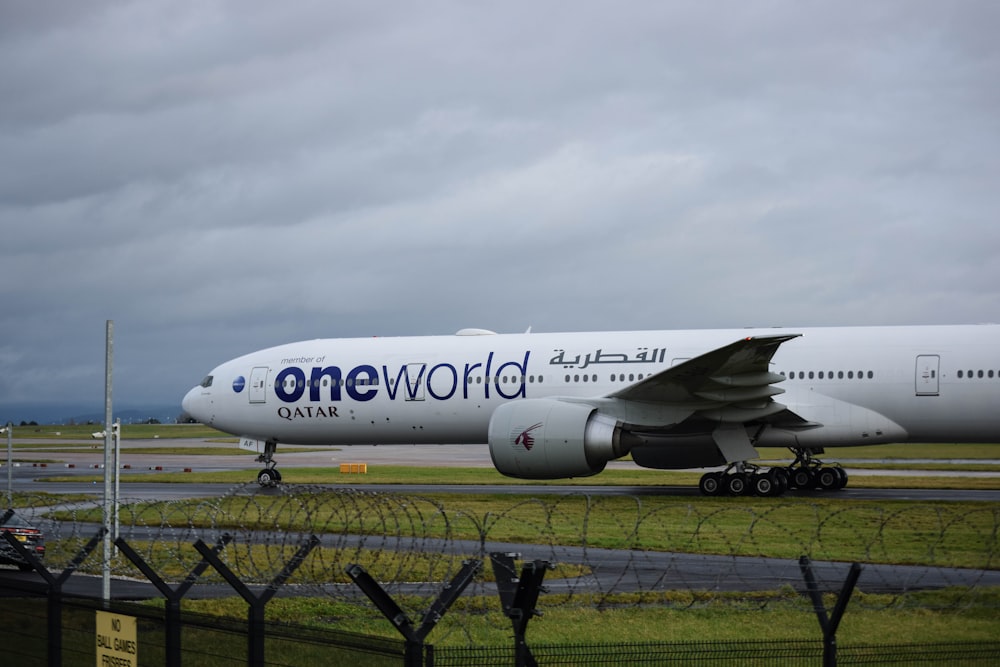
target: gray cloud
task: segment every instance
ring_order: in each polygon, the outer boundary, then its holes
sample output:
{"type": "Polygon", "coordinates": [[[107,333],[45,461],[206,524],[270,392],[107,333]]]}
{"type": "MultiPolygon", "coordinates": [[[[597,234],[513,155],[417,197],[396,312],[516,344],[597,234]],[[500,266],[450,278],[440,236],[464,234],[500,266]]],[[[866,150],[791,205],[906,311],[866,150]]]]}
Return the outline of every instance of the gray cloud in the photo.
{"type": "Polygon", "coordinates": [[[56,11],[44,3],[7,3],[0,11],[0,229],[4,230],[0,252],[0,403],[102,401],[104,319],[116,320],[117,402],[174,402],[216,362],[261,347],[303,337],[450,332],[471,325],[506,331],[734,326],[973,322],[996,319],[1000,298],[1000,240],[995,222],[1000,170],[1000,50],[993,36],[1000,12],[993,3],[886,2],[855,6],[776,1],[757,3],[589,3],[424,4],[209,2],[87,3],[56,11]]]}

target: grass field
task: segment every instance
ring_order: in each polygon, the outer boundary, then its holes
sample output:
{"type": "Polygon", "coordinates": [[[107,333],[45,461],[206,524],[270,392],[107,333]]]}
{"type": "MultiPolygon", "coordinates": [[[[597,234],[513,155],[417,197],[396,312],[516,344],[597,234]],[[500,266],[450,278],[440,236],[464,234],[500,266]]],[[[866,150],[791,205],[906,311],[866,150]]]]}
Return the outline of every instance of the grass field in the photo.
{"type": "MultiPolygon", "coordinates": [[[[543,492],[546,486],[556,485],[583,486],[696,486],[700,477],[698,472],[646,470],[607,470],[597,476],[553,481],[518,480],[504,476],[489,468],[425,468],[409,466],[368,465],[367,474],[346,474],[333,467],[281,468],[283,482],[287,484],[375,484],[394,485],[413,484],[449,486],[486,484],[505,486],[529,486],[543,492]]],[[[884,488],[973,489],[987,490],[1000,489],[1000,478],[934,476],[930,470],[925,476],[913,477],[877,476],[853,476],[850,482],[850,488],[884,488]]],[[[208,483],[238,484],[254,481],[257,467],[248,458],[247,469],[230,471],[133,473],[122,475],[121,482],[208,483]]],[[[98,475],[48,478],[53,481],[100,481],[104,478],[98,475]]]]}
{"type": "MultiPolygon", "coordinates": [[[[337,468],[281,468],[287,484],[386,484],[439,484],[443,493],[395,507],[373,495],[383,517],[405,522],[420,502],[445,506],[456,518],[447,527],[452,538],[478,539],[488,523],[490,540],[531,542],[544,533],[549,543],[578,543],[584,528],[589,546],[796,557],[819,537],[817,557],[846,561],[928,563],[996,569],[997,504],[991,503],[852,502],[820,495],[807,499],[720,498],[559,498],[545,495],[546,482],[526,483],[535,490],[528,496],[446,494],[448,484],[526,484],[484,468],[421,468],[398,466],[369,466],[367,475],[342,475],[337,468]],[[547,508],[540,521],[539,503],[547,508]]],[[[600,597],[543,595],[538,604],[546,616],[531,623],[531,642],[717,640],[818,638],[819,631],[811,605],[802,595],[784,589],[742,594],[685,591],[600,597]]],[[[838,633],[840,644],[991,640],[1000,635],[1000,590],[986,588],[916,592],[887,596],[856,592],[838,633]]],[[[1000,446],[939,444],[868,447],[828,451],[828,459],[871,460],[863,466],[915,469],[996,469],[1000,446]],[[985,463],[948,463],[956,458],[985,463]]],[[[396,637],[395,629],[372,609],[331,599],[290,597],[272,600],[267,609],[268,618],[396,637]]],[[[506,644],[511,628],[494,599],[470,598],[461,600],[429,638],[437,644],[506,644]]],[[[851,487],[1000,489],[1000,480],[927,475],[919,477],[853,476],[851,487]]],[[[562,484],[643,486],[697,483],[699,473],[645,470],[609,470],[594,477],[556,482],[562,484]]],[[[245,456],[228,437],[201,426],[138,425],[125,428],[125,439],[201,438],[231,445],[225,450],[245,456]]],[[[234,484],[251,481],[255,467],[248,455],[247,470],[206,473],[127,474],[122,481],[224,482],[234,484]]],[[[94,427],[40,427],[33,436],[18,428],[15,437],[38,439],[41,446],[86,438],[94,427]]],[[[187,610],[243,618],[247,604],[234,596],[223,600],[191,600],[184,603],[187,610]]],[[[232,526],[263,519],[297,529],[291,508],[259,506],[260,516],[251,519],[237,506],[222,510],[235,516],[232,526]]],[[[339,524],[332,515],[319,521],[329,530],[384,532],[387,524],[374,513],[368,522],[339,524]]],[[[406,599],[400,601],[416,619],[428,600],[406,599]]],[[[190,519],[183,504],[175,504],[179,523],[190,519]]],[[[787,456],[784,450],[764,450],[764,458],[787,456]]],[[[190,454],[168,446],[144,451],[190,454]]],[[[211,526],[228,525],[213,516],[211,526]]],[[[150,507],[153,518],[164,510],[150,507]]]]}

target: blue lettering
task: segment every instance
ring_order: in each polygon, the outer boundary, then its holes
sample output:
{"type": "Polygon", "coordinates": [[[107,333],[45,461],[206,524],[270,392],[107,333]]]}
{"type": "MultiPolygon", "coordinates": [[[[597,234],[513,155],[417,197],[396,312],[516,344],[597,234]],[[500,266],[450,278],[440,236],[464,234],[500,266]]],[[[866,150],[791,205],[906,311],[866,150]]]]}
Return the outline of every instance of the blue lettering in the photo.
{"type": "Polygon", "coordinates": [[[488,400],[490,398],[489,393],[489,388],[491,380],[491,367],[494,354],[493,352],[490,352],[488,356],[485,368],[485,374],[486,378],[484,383],[484,387],[485,391],[484,398],[488,400]]]}
{"type": "Polygon", "coordinates": [[[512,361],[504,363],[498,368],[495,380],[495,387],[498,394],[502,397],[506,399],[524,398],[526,395],[526,389],[525,378],[527,374],[527,366],[530,353],[526,351],[522,365],[512,361]],[[518,385],[517,391],[513,394],[508,395],[503,390],[501,383],[501,379],[504,369],[509,367],[516,368],[519,373],[512,378],[518,385]]]}
{"type": "Polygon", "coordinates": [[[289,403],[298,401],[302,396],[304,392],[305,374],[299,367],[288,367],[280,372],[275,379],[275,391],[278,398],[283,401],[289,403]],[[289,377],[293,378],[294,382],[290,388],[286,388],[286,381],[289,377]]]}
{"type": "Polygon", "coordinates": [[[330,401],[341,401],[341,383],[342,377],[341,368],[334,366],[329,366],[324,368],[317,367],[313,367],[310,378],[309,399],[312,402],[319,402],[321,400],[320,386],[322,378],[326,377],[330,379],[330,401]]]}
{"type": "Polygon", "coordinates": [[[416,378],[411,380],[409,373],[409,369],[417,364],[410,364],[403,367],[404,374],[406,378],[405,384],[407,393],[408,400],[417,400],[421,383],[422,383],[426,369],[426,364],[420,364],[416,378]]]}
{"type": "Polygon", "coordinates": [[[396,378],[390,378],[388,368],[384,366],[382,367],[384,380],[386,386],[386,390],[389,396],[390,400],[395,400],[398,389],[403,382],[403,377],[406,372],[406,367],[404,366],[401,368],[396,378]]]}
{"type": "Polygon", "coordinates": [[[427,391],[432,397],[438,400],[448,400],[454,395],[457,389],[458,381],[458,373],[454,366],[446,363],[442,363],[431,368],[427,375],[427,391]],[[432,382],[432,378],[436,370],[443,368],[449,370],[451,374],[451,382],[450,389],[445,394],[440,395],[435,392],[432,382]]]}
{"type": "MultiPolygon", "coordinates": [[[[377,392],[377,387],[371,385],[372,381],[378,379],[378,372],[375,367],[368,365],[363,365],[355,368],[350,371],[347,376],[347,383],[346,389],[349,396],[356,401],[367,401],[373,399],[377,392]],[[364,376],[365,383],[359,385],[359,376],[364,376]]],[[[330,400],[339,400],[339,396],[335,399],[330,400]]]]}
{"type": "Polygon", "coordinates": [[[465,367],[463,382],[464,385],[463,390],[463,399],[469,399],[469,387],[472,383],[472,379],[471,375],[473,370],[482,367],[482,363],[478,363],[474,364],[466,364],[465,367]]]}
{"type": "MultiPolygon", "coordinates": [[[[490,400],[491,385],[498,398],[511,400],[526,397],[526,382],[530,351],[519,361],[506,361],[493,370],[495,353],[489,352],[484,363],[465,363],[460,374],[459,367],[446,362],[439,363],[429,368],[427,364],[403,364],[393,371],[386,365],[380,367],[364,364],[352,368],[345,374],[339,366],[314,366],[307,370],[297,366],[286,367],[277,374],[274,385],[276,397],[284,403],[295,403],[303,399],[307,385],[309,403],[340,402],[344,388],[350,400],[361,402],[370,401],[378,396],[380,380],[384,381],[386,394],[389,400],[396,400],[402,385],[404,400],[423,400],[424,389],[434,400],[445,401],[455,397],[461,381],[463,399],[470,399],[471,386],[482,380],[484,400],[490,400]],[[514,387],[505,387],[504,372],[514,387]],[[329,394],[323,391],[324,382],[329,382],[329,394]]],[[[314,415],[312,406],[292,408],[280,408],[278,415],[284,419],[323,417],[327,415],[320,406],[314,415]]],[[[333,406],[326,409],[331,417],[337,415],[333,406]]]]}

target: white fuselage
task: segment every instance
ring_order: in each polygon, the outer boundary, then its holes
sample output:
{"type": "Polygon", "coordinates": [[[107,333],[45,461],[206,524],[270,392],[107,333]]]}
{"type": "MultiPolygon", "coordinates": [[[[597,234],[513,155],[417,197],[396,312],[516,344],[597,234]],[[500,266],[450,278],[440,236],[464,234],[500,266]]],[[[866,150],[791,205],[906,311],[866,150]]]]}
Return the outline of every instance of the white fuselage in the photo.
{"type": "MultiPolygon", "coordinates": [[[[499,405],[516,400],[551,397],[602,398],[674,365],[747,337],[780,333],[802,334],[782,345],[772,359],[771,370],[787,377],[776,400],[808,419],[830,427],[838,419],[840,404],[859,406],[885,417],[902,429],[893,432],[893,440],[913,442],[1000,442],[1000,325],[862,327],[479,335],[314,340],[279,346],[246,355],[217,366],[203,384],[192,389],[183,400],[184,409],[196,419],[230,433],[263,441],[300,444],[486,443],[490,417],[499,405]]],[[[868,441],[845,439],[842,431],[830,428],[830,442],[824,441],[821,428],[812,434],[812,446],[867,445],[868,441]]],[[[780,437],[770,443],[766,430],[757,444],[789,444],[780,437]]]]}

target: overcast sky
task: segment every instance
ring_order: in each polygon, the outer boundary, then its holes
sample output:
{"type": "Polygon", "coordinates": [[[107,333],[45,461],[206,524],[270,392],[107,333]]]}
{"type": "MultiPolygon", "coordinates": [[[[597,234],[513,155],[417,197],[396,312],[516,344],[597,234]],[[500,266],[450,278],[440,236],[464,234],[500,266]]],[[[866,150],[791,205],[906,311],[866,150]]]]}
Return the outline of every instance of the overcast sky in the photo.
{"type": "Polygon", "coordinates": [[[105,320],[115,321],[115,404],[174,403],[220,361],[269,345],[320,337],[451,333],[463,327],[538,331],[862,324],[965,323],[1000,320],[1000,3],[988,1],[808,2],[378,2],[164,1],[0,2],[0,405],[47,402],[103,406],[105,320]]]}

